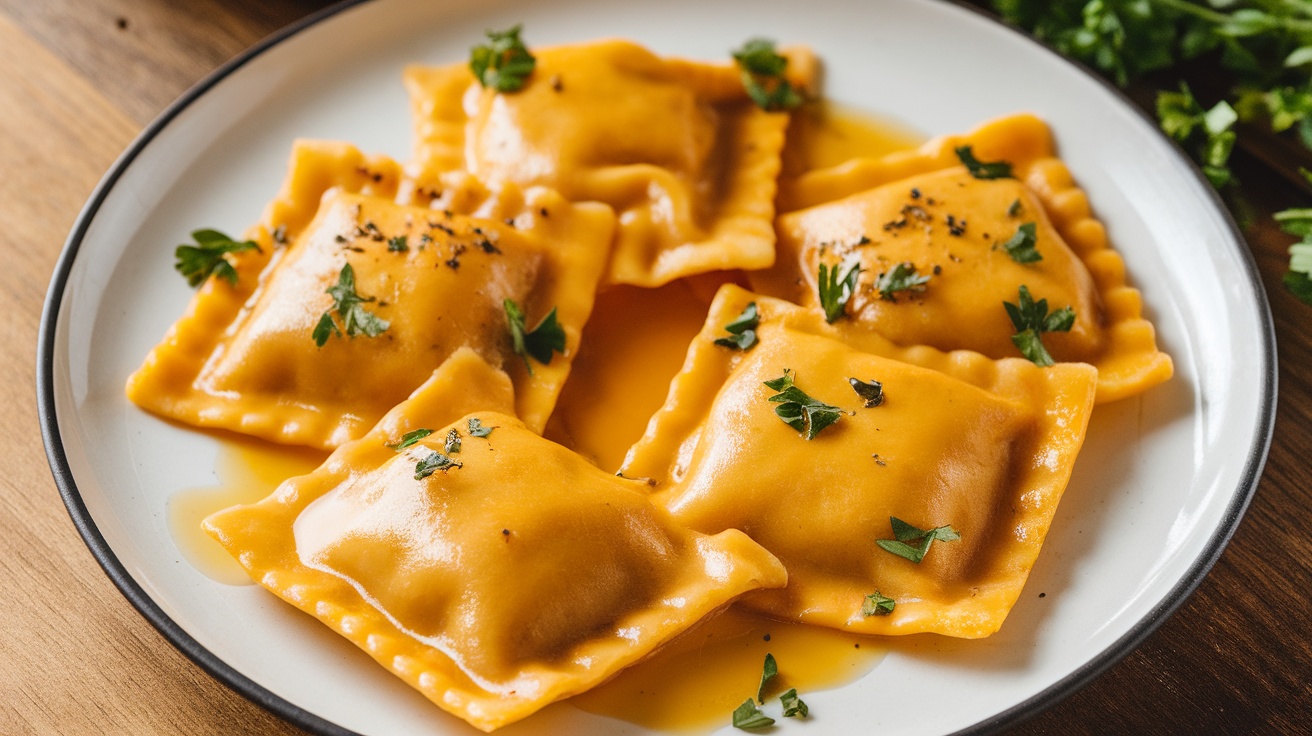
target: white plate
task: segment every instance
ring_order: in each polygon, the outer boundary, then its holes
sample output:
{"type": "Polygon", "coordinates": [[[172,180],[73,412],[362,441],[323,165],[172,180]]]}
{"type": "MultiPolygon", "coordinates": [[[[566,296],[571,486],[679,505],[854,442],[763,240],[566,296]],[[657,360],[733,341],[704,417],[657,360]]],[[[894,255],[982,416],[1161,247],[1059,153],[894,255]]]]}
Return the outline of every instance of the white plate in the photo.
{"type": "MultiPolygon", "coordinates": [[[[127,403],[123,382],[186,304],[192,292],[172,270],[171,248],[198,225],[241,232],[276,190],[295,137],[340,138],[375,152],[406,158],[412,137],[399,73],[404,63],[460,61],[483,30],[523,22],[530,42],[544,44],[613,36],[632,37],[663,53],[719,58],[751,34],[813,45],[827,62],[829,97],[899,119],[929,135],[961,131],[995,116],[1028,109],[1050,121],[1063,155],[1123,254],[1177,375],[1145,396],[1096,409],[1087,444],[1028,587],[999,635],[976,643],[921,636],[903,640],[868,676],[846,687],[806,695],[815,717],[798,733],[939,733],[1007,724],[1066,695],[1131,650],[1196,586],[1233,532],[1261,473],[1275,402],[1274,342],[1269,311],[1249,255],[1215,196],[1178,152],[1114,90],[1037,44],[963,7],[925,0],[731,0],[671,0],[647,7],[596,0],[467,2],[375,1],[336,9],[278,35],[226,66],[168,110],[122,157],[93,196],[70,238],[51,285],[41,336],[38,390],[47,447],[55,477],[83,537],[123,592],[173,643],[223,681],[294,722],[325,733],[446,734],[470,732],[340,640],[255,586],[231,587],[214,582],[183,562],[166,525],[165,502],[177,489],[212,485],[217,445],[209,437],[162,422],[127,403]]],[[[507,733],[632,733],[640,729],[557,706],[507,733]]]]}

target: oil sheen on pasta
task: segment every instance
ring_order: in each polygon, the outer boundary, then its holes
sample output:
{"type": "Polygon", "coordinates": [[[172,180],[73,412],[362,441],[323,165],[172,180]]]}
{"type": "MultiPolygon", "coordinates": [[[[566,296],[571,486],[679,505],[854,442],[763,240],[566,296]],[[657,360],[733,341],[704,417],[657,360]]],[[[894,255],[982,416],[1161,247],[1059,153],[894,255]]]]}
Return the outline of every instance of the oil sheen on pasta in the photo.
{"type": "MultiPolygon", "coordinates": [[[[726,725],[733,710],[755,692],[766,652],[779,662],[780,674],[768,692],[777,707],[779,692],[796,687],[801,695],[842,685],[868,673],[887,651],[879,639],[849,635],[836,630],[784,623],[733,608],[684,634],[647,661],[626,670],[605,685],[567,701],[583,710],[658,729],[699,732],[726,725]]],[[[568,381],[545,433],[610,471],[619,467],[629,446],[642,435],[649,417],[663,404],[670,381],[682,365],[687,345],[700,329],[716,287],[735,274],[712,274],[678,281],[656,289],[615,285],[599,294],[568,381]]],[[[219,509],[264,498],[285,478],[310,472],[327,456],[320,451],[267,444],[259,440],[224,436],[217,469],[219,486],[181,490],[168,501],[168,518],[173,537],[184,558],[203,574],[227,585],[250,583],[245,573],[221,547],[200,529],[200,520],[219,509]]],[[[833,165],[855,156],[876,156],[917,145],[923,139],[899,125],[832,104],[808,107],[794,116],[784,154],[784,174],[833,165]]]]}

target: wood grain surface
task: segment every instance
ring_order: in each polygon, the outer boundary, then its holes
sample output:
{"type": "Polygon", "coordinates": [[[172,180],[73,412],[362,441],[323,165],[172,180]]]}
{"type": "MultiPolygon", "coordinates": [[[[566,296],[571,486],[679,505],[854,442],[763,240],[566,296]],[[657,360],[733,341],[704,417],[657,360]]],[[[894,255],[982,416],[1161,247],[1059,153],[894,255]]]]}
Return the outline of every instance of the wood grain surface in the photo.
{"type": "MultiPolygon", "coordinates": [[[[138,614],[109,581],[75,532],[52,481],[41,445],[33,388],[38,320],[50,273],[78,211],[103,173],[138,131],[192,83],[263,36],[327,4],[312,0],[166,1],[0,0],[0,249],[6,260],[0,272],[0,333],[0,398],[6,408],[4,468],[0,489],[0,734],[301,734],[232,692],[185,659],[138,614]]],[[[1280,362],[1280,392],[1275,439],[1258,493],[1231,545],[1195,594],[1135,652],[1074,695],[1012,730],[1018,734],[1191,733],[1312,733],[1312,434],[1312,308],[1299,304],[1280,285],[1290,239],[1274,228],[1267,215],[1274,210],[1310,202],[1269,169],[1241,157],[1237,168],[1254,217],[1247,234],[1275,314],[1280,362]]]]}

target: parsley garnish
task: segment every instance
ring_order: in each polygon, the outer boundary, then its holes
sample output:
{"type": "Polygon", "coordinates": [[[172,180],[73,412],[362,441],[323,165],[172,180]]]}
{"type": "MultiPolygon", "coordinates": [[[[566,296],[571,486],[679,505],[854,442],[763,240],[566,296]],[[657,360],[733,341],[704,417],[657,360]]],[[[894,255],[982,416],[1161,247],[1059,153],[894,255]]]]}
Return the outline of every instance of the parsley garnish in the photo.
{"type": "Polygon", "coordinates": [[[1017,263],[1026,264],[1041,261],[1043,257],[1037,250],[1036,222],[1027,222],[1020,225],[1016,233],[1008,240],[1001,244],[1004,250],[1017,263]]]}
{"type": "Polygon", "coordinates": [[[421,480],[431,475],[438,470],[446,471],[452,468],[460,468],[464,465],[439,452],[429,449],[427,454],[420,458],[416,464],[414,476],[415,480],[421,480]]]}
{"type": "Polygon", "coordinates": [[[376,337],[388,329],[391,324],[365,309],[362,304],[375,301],[374,297],[364,297],[355,292],[355,277],[353,267],[348,263],[342,267],[337,284],[326,290],[334,299],[334,306],[323,313],[311,336],[318,347],[322,348],[332,334],[340,336],[344,333],[349,337],[363,334],[369,337],[376,337]],[[333,310],[342,318],[342,326],[340,329],[332,316],[333,310]]]}
{"type": "MultiPolygon", "coordinates": [[[[1302,238],[1301,242],[1292,245],[1289,249],[1290,261],[1288,270],[1284,276],[1284,284],[1291,293],[1305,303],[1312,306],[1312,209],[1290,209],[1275,213],[1275,218],[1285,232],[1302,238]]],[[[1312,185],[1312,173],[1305,169],[1300,169],[1301,173],[1312,185]]]]}
{"type": "Polygon", "coordinates": [[[716,339],[713,344],[745,351],[754,346],[758,341],[755,328],[759,326],[760,320],[756,302],[750,302],[740,315],[724,327],[725,331],[729,332],[730,336],[716,339]]]}
{"type": "Polygon", "coordinates": [[[493,89],[498,92],[513,92],[521,89],[536,67],[536,61],[520,38],[522,25],[518,24],[505,31],[486,31],[488,43],[471,48],[469,67],[483,87],[493,89]]]}
{"type": "Polygon", "coordinates": [[[388,239],[387,243],[389,252],[406,252],[409,250],[408,243],[408,236],[403,234],[388,239]]]}
{"type": "Polygon", "coordinates": [[[511,334],[514,352],[522,358],[530,375],[532,374],[532,367],[528,360],[530,356],[543,364],[549,364],[554,352],[564,353],[566,341],[565,332],[558,322],[555,306],[531,331],[525,331],[525,315],[518,305],[510,299],[506,299],[503,303],[511,334]]]}
{"type": "Polygon", "coordinates": [[[484,426],[480,419],[472,417],[467,422],[469,434],[473,437],[486,438],[497,427],[484,426]]]}
{"type": "Polygon", "coordinates": [[[233,286],[237,284],[238,276],[231,262],[224,255],[251,250],[262,251],[254,241],[235,241],[224,233],[211,229],[200,229],[190,233],[196,245],[178,245],[175,250],[175,269],[184,276],[190,286],[197,287],[212,275],[225,279],[233,286]]]}
{"type": "Polygon", "coordinates": [[[771,653],[766,653],[764,660],[762,674],[758,688],[757,696],[757,701],[764,705],[764,695],[769,682],[778,674],[777,662],[771,653]]]}
{"type": "Polygon", "coordinates": [[[1195,98],[1188,85],[1182,82],[1179,92],[1158,91],[1156,103],[1160,127],[1169,136],[1181,144],[1191,149],[1211,184],[1220,189],[1230,182],[1232,175],[1228,166],[1228,161],[1236,141],[1236,134],[1232,128],[1239,118],[1238,112],[1223,99],[1209,109],[1204,109],[1195,98]]]}
{"type": "Polygon", "coordinates": [[[732,717],[732,724],[735,728],[744,729],[759,729],[773,725],[775,720],[763,714],[753,699],[749,698],[734,711],[732,717]]]}
{"type": "Polygon", "coordinates": [[[878,546],[888,552],[916,563],[920,563],[935,540],[947,542],[960,540],[960,534],[949,525],[941,526],[926,530],[914,526],[895,517],[889,517],[895,538],[894,540],[880,539],[875,541],[878,546]],[[918,542],[918,546],[912,546],[907,542],[918,542]]]}
{"type": "Polygon", "coordinates": [[[849,378],[849,383],[857,394],[863,401],[864,408],[872,408],[880,406],[884,402],[884,397],[882,383],[873,379],[867,382],[856,378],[849,378]]]}
{"type": "Polygon", "coordinates": [[[792,371],[785,368],[783,377],[763,382],[766,386],[779,393],[769,398],[769,402],[778,403],[775,412],[786,424],[802,433],[807,440],[813,439],[824,429],[838,420],[844,414],[839,408],[814,399],[795,385],[792,371]]]}
{"type": "Polygon", "coordinates": [[[768,111],[789,110],[801,104],[802,99],[787,80],[784,75],[788,62],[787,58],[777,53],[774,42],[768,39],[756,38],[746,42],[741,49],[731,52],[740,69],[742,83],[747,94],[757,106],[768,111]]]}
{"type": "Polygon", "coordinates": [[[876,616],[885,616],[889,615],[894,611],[896,603],[894,599],[884,596],[877,590],[875,593],[865,596],[861,611],[862,614],[867,617],[876,616]]]}
{"type": "Polygon", "coordinates": [[[1014,218],[1018,217],[1022,211],[1022,205],[1020,199],[1016,198],[1008,208],[1007,213],[1009,217],[1014,218]]]}
{"type": "Polygon", "coordinates": [[[458,430],[453,428],[448,431],[444,441],[444,449],[449,454],[458,454],[461,450],[461,436],[458,430]]]}
{"type": "Polygon", "coordinates": [[[404,434],[399,442],[395,444],[388,444],[386,446],[398,452],[412,446],[424,438],[432,434],[434,430],[425,428],[420,428],[404,434]]]}
{"type": "Polygon", "coordinates": [[[1075,313],[1068,305],[1049,314],[1047,299],[1042,299],[1035,303],[1026,285],[1020,285],[1019,290],[1019,305],[1003,301],[1003,304],[1017,332],[1012,337],[1012,341],[1024,356],[1040,367],[1052,366],[1054,361],[1042,343],[1041,334],[1045,332],[1067,332],[1072,328],[1075,318],[1075,313]]]}
{"type": "Polygon", "coordinates": [[[916,266],[908,261],[896,265],[890,271],[879,274],[875,281],[874,286],[879,292],[881,299],[895,303],[899,292],[919,293],[925,291],[925,285],[931,278],[930,274],[918,275],[916,266]]]}
{"type": "Polygon", "coordinates": [[[847,305],[856,291],[859,275],[862,269],[858,258],[848,258],[842,263],[830,267],[823,263],[819,264],[817,292],[819,300],[825,314],[827,323],[832,324],[844,314],[847,305]]]}
{"type": "Polygon", "coordinates": [[[1011,164],[1005,161],[989,162],[981,162],[973,155],[973,146],[965,145],[956,148],[955,152],[961,162],[973,177],[983,180],[1014,178],[1011,164]]]}
{"type": "Polygon", "coordinates": [[[793,717],[804,718],[809,715],[809,707],[798,696],[795,688],[791,688],[780,696],[784,717],[793,717]]]}

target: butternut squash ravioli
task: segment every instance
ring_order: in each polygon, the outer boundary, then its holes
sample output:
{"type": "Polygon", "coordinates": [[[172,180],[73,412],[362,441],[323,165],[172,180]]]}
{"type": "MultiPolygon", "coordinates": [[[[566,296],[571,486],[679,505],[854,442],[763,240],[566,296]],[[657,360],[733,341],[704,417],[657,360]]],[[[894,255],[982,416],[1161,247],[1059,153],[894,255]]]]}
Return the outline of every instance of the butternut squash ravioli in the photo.
{"type": "MultiPolygon", "coordinates": [[[[127,397],[147,411],[185,424],[333,451],[316,471],[287,480],[260,502],[215,511],[203,526],[260,585],[342,635],[441,708],[488,732],[601,683],[732,604],[778,619],[869,635],[932,633],[974,640],[998,631],[1021,592],[1073,471],[1095,403],[1130,397],[1170,378],[1172,367],[1114,250],[1039,119],[1020,114],[907,151],[782,175],[792,105],[819,105],[819,64],[807,49],[769,50],[763,67],[662,57],[629,41],[608,40],[535,50],[511,49],[523,86],[493,87],[473,63],[405,69],[416,139],[411,161],[366,155],[348,142],[295,141],[283,187],[246,235],[253,245],[219,255],[233,278],[206,277],[187,309],[127,382],[127,397]],[[676,293],[697,294],[687,332],[653,327],[667,358],[686,357],[661,404],[618,467],[600,467],[569,434],[544,438],[599,293],[676,293]],[[750,87],[768,69],[769,89],[750,87]]],[[[588,343],[588,372],[634,364],[606,358],[613,345],[588,343]]]]}

